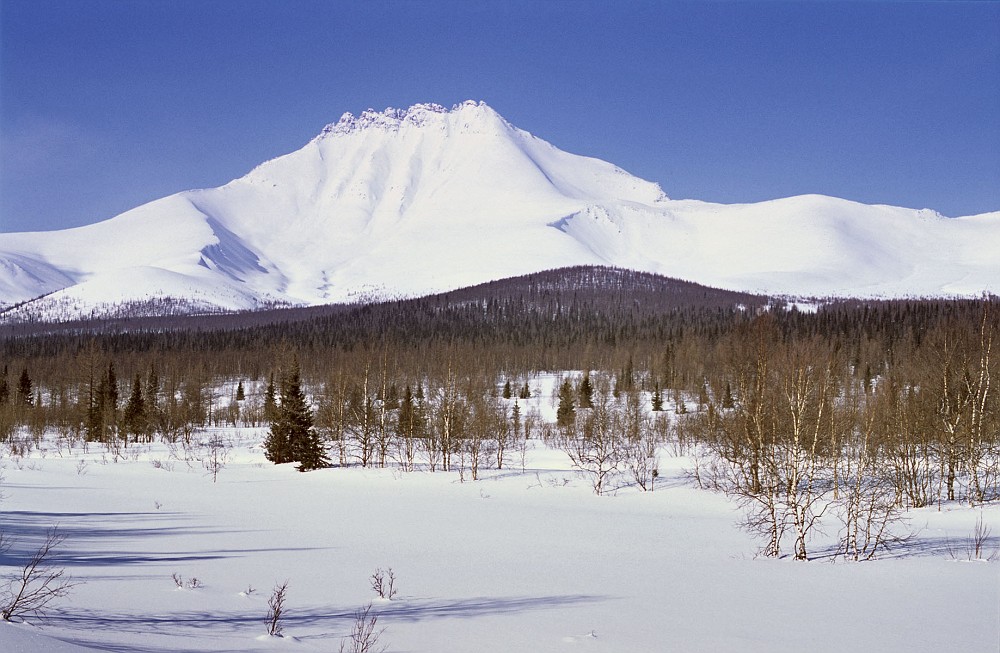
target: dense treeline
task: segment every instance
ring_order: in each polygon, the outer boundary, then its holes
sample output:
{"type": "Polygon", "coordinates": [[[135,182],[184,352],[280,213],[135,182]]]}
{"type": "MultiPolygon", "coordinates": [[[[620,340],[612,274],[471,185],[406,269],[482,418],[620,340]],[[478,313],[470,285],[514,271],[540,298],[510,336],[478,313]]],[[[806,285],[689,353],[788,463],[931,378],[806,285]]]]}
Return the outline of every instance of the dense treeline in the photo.
{"type": "Polygon", "coordinates": [[[806,541],[824,510],[836,501],[847,520],[841,554],[858,559],[875,555],[900,508],[956,500],[978,503],[1000,497],[1000,435],[997,394],[998,361],[991,347],[1000,329],[1000,307],[994,299],[944,301],[836,301],[808,313],[766,298],[711,289],[646,274],[606,268],[576,268],[518,278],[425,298],[363,306],[287,310],[245,315],[6,327],[0,346],[0,438],[9,438],[20,428],[37,435],[48,429],[117,446],[159,437],[176,442],[206,424],[273,424],[274,457],[312,468],[319,464],[284,444],[290,424],[309,423],[309,442],[320,441],[335,463],[456,469],[475,478],[481,465],[500,466],[531,437],[543,437],[564,449],[578,468],[590,474],[599,494],[612,476],[628,471],[637,487],[654,488],[656,450],[666,442],[699,454],[698,480],[736,495],[747,506],[748,527],[763,538],[762,554],[778,555],[788,534],[796,557],[807,558],[806,541]],[[517,402],[537,391],[530,383],[540,371],[569,372],[559,390],[557,423],[545,424],[517,402]],[[281,404],[295,404],[295,414],[282,416],[281,404]]]}
{"type": "Polygon", "coordinates": [[[209,376],[260,378],[268,374],[288,349],[299,353],[304,378],[322,377],[328,370],[377,353],[398,361],[397,366],[420,373],[432,372],[447,358],[475,356],[483,370],[529,370],[603,366],[631,349],[657,350],[660,343],[697,333],[711,335],[766,305],[766,298],[711,289],[641,273],[601,268],[577,268],[487,284],[473,288],[419,299],[352,307],[333,307],[205,317],[51,325],[14,325],[1,328],[0,354],[12,367],[28,363],[47,379],[65,374],[73,359],[92,346],[117,363],[125,375],[143,372],[152,364],[183,370],[196,366],[209,376]]]}

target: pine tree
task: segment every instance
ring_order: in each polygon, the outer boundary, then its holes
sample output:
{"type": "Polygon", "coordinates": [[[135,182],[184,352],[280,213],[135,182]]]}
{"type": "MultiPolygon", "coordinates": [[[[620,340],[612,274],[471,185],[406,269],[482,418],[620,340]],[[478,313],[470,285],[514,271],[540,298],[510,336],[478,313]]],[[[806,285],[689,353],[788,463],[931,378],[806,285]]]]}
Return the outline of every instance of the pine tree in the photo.
{"type": "Polygon", "coordinates": [[[235,397],[236,401],[245,401],[245,392],[242,380],[240,380],[237,387],[235,397]]]}
{"type": "Polygon", "coordinates": [[[520,399],[528,399],[531,397],[531,393],[528,382],[526,380],[521,388],[518,397],[520,399]]]}
{"type": "Polygon", "coordinates": [[[510,399],[512,396],[512,390],[511,385],[508,379],[503,386],[502,395],[503,399],[510,399]]]}

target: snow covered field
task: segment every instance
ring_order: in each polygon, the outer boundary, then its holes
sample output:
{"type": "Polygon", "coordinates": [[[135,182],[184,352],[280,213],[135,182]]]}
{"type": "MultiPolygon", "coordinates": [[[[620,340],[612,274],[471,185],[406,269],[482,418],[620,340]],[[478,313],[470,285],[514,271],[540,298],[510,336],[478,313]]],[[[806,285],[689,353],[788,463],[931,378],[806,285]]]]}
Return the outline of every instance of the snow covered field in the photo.
{"type": "MultiPolygon", "coordinates": [[[[822,541],[813,544],[816,561],[754,559],[756,543],[737,527],[738,509],[720,494],[698,489],[685,471],[693,461],[662,451],[659,482],[652,494],[624,485],[604,496],[594,496],[588,480],[572,469],[566,456],[535,441],[522,463],[516,451],[503,470],[482,470],[480,481],[460,480],[458,473],[336,467],[304,474],[264,461],[261,430],[227,429],[201,433],[202,443],[216,436],[231,446],[215,481],[202,463],[208,448],[140,445],[116,460],[101,447],[68,450],[51,440],[23,459],[4,457],[0,526],[17,541],[0,561],[7,576],[55,524],[68,538],[58,551],[58,564],[82,584],[55,606],[42,628],[0,623],[0,650],[7,651],[217,651],[337,651],[355,623],[355,611],[373,601],[387,651],[883,651],[996,651],[1000,642],[1000,562],[968,561],[964,546],[979,514],[1000,533],[1000,506],[972,509],[954,504],[908,512],[915,538],[878,561],[857,563],[829,560],[822,541]],[[266,636],[267,600],[274,585],[289,580],[284,638],[266,636]],[[377,600],[368,580],[376,569],[392,567],[399,593],[392,601],[377,600]]],[[[823,540],[836,541],[838,523],[832,521],[823,540]]]]}

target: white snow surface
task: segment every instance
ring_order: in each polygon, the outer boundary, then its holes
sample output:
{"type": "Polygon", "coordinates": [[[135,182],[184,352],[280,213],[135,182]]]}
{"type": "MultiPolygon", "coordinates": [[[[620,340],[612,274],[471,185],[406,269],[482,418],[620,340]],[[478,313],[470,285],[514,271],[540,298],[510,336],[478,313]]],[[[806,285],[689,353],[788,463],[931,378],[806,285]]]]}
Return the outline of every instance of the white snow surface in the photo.
{"type": "Polygon", "coordinates": [[[62,231],[0,234],[0,307],[36,300],[19,311],[73,317],[121,303],[169,297],[224,310],[255,308],[277,302],[305,305],[429,294],[498,279],[570,265],[609,265],[657,273],[723,288],[795,296],[967,296],[1000,292],[1000,212],[948,219],[933,211],[868,205],[815,194],[751,204],[727,205],[667,198],[659,187],[600,160],[567,153],[509,124],[485,103],[470,101],[448,109],[433,104],[344,116],[301,149],[262,164],[243,177],[218,188],[183,192],[143,205],[104,222],[62,231]]]}
{"type": "MultiPolygon", "coordinates": [[[[1000,641],[1000,561],[968,560],[962,549],[978,517],[995,528],[1000,522],[1000,506],[968,507],[954,503],[906,512],[905,527],[915,535],[874,562],[853,563],[831,560],[839,523],[831,516],[811,546],[815,561],[755,559],[756,543],[737,527],[741,512],[721,494],[697,488],[689,472],[694,462],[666,445],[659,453],[660,478],[654,492],[642,492],[619,476],[605,496],[594,496],[589,479],[574,471],[565,454],[534,441],[522,463],[519,451],[509,452],[504,469],[481,469],[480,480],[427,470],[334,468],[305,473],[264,461],[261,429],[214,429],[196,434],[191,447],[133,444],[118,456],[93,443],[85,450],[48,437],[28,457],[3,459],[2,527],[15,544],[0,560],[0,576],[10,576],[52,525],[67,536],[54,562],[82,584],[53,605],[39,627],[0,623],[0,651],[22,653],[93,651],[336,651],[353,626],[355,611],[375,598],[368,579],[376,568],[393,569],[398,597],[373,602],[388,651],[511,653],[662,651],[774,653],[865,651],[994,651],[1000,641]],[[289,582],[283,638],[265,636],[266,601],[276,583],[289,582]],[[214,483],[203,464],[210,438],[226,443],[225,464],[214,483]]],[[[521,407],[553,418],[552,382],[521,407]]],[[[995,535],[986,544],[993,553],[1000,543],[995,535]]]]}

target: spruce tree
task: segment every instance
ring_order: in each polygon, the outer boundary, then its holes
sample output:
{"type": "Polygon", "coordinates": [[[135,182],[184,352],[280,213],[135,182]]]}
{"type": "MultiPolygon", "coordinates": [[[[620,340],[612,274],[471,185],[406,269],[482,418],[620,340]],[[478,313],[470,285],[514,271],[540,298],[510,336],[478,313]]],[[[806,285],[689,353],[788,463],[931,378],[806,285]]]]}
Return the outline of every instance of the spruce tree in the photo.
{"type": "Polygon", "coordinates": [[[397,416],[398,424],[397,431],[405,438],[414,438],[415,414],[415,410],[414,399],[411,388],[408,384],[405,388],[403,398],[397,416]]]}
{"type": "Polygon", "coordinates": [[[729,381],[726,382],[725,390],[722,401],[722,407],[726,409],[730,409],[735,406],[735,402],[732,394],[732,390],[731,385],[729,381]]]}
{"type": "MultiPolygon", "coordinates": [[[[281,464],[295,461],[292,433],[296,426],[292,421],[291,410],[291,398],[287,405],[283,396],[280,406],[277,401],[272,372],[265,396],[264,416],[270,423],[270,430],[265,442],[265,455],[268,460],[276,464],[281,464]]],[[[286,384],[283,382],[283,391],[286,384]]]]}
{"type": "Polygon", "coordinates": [[[559,402],[557,410],[557,425],[561,427],[571,426],[575,420],[575,404],[574,391],[571,383],[569,379],[565,379],[562,384],[559,391],[559,402]]]}
{"type": "Polygon", "coordinates": [[[580,400],[579,408],[584,409],[588,409],[593,407],[592,401],[593,393],[593,387],[589,378],[589,372],[585,372],[578,389],[580,400]]]}
{"type": "Polygon", "coordinates": [[[264,414],[263,416],[265,421],[272,424],[276,417],[277,411],[276,389],[274,379],[274,374],[271,373],[268,384],[266,387],[263,410],[264,414]]]}
{"type": "Polygon", "coordinates": [[[16,391],[17,403],[26,406],[31,406],[33,401],[32,381],[29,375],[27,368],[23,368],[19,379],[16,391]]]}
{"type": "Polygon", "coordinates": [[[290,372],[282,379],[280,401],[276,408],[269,435],[265,443],[265,456],[276,464],[288,462],[299,462],[298,471],[306,471],[329,466],[322,440],[313,425],[313,416],[303,392],[297,362],[290,372]]]}
{"type": "Polygon", "coordinates": [[[123,411],[123,427],[125,434],[133,436],[134,441],[138,441],[140,435],[145,434],[146,424],[146,417],[145,402],[142,393],[142,381],[140,376],[137,372],[133,381],[130,395],[123,411]]]}

